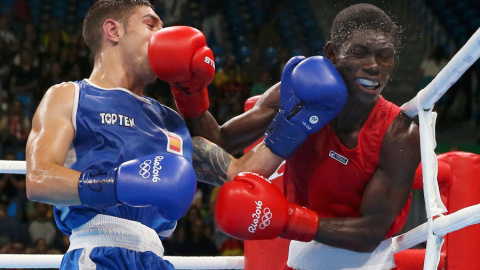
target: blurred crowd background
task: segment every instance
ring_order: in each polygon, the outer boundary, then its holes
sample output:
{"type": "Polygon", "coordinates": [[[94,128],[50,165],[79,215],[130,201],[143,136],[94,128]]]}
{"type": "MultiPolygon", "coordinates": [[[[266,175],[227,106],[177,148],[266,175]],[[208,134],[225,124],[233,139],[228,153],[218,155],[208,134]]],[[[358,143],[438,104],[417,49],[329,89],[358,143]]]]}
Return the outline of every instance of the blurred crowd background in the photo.
{"type": "MultiPolygon", "coordinates": [[[[220,124],[243,112],[245,101],[248,97],[261,94],[278,81],[284,64],[294,55],[322,55],[324,44],[328,38],[331,22],[338,11],[360,1],[294,0],[162,0],[154,1],[156,11],[167,26],[187,24],[203,31],[215,55],[216,75],[209,89],[211,103],[210,110],[220,124]]],[[[25,145],[31,126],[32,116],[45,91],[51,86],[60,82],[80,80],[89,76],[92,65],[92,57],[81,36],[82,20],[94,0],[0,0],[0,160],[25,160],[25,145]]],[[[391,81],[383,93],[386,98],[400,105],[414,97],[417,92],[429,83],[455,53],[480,26],[480,0],[427,0],[383,1],[365,1],[374,4],[385,10],[399,24],[402,44],[398,51],[397,64],[391,81]]],[[[68,239],[56,227],[52,215],[52,206],[29,201],[25,194],[25,175],[0,174],[0,253],[19,254],[62,254],[68,249],[68,239]]],[[[480,153],[480,78],[478,60],[435,106],[434,110],[438,112],[437,131],[438,153],[454,150],[480,153]]],[[[243,255],[243,243],[220,232],[215,226],[212,211],[218,189],[200,183],[193,205],[184,218],[180,220],[174,235],[165,240],[166,255],[200,256],[243,255]]],[[[157,80],[146,88],[146,94],[173,108],[174,104],[167,83],[157,80]]]]}

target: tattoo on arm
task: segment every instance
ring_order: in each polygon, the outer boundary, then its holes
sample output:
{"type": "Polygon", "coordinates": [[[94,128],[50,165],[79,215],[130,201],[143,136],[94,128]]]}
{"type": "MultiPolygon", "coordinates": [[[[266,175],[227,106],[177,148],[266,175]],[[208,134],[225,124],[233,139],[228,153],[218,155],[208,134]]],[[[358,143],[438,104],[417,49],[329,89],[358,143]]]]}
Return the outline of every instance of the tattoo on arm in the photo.
{"type": "Polygon", "coordinates": [[[193,166],[195,170],[198,181],[204,182],[210,184],[219,186],[227,181],[227,171],[231,162],[231,158],[228,153],[217,145],[201,137],[193,137],[193,166]]]}

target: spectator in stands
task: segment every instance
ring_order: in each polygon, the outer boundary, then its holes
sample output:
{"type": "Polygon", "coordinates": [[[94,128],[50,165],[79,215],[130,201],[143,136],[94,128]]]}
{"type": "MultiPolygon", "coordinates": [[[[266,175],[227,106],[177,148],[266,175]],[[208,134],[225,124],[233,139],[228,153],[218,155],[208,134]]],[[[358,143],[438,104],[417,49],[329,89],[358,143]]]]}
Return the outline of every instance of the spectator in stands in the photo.
{"type": "Polygon", "coordinates": [[[217,105],[217,113],[216,118],[219,123],[223,123],[227,121],[237,115],[241,114],[243,111],[243,105],[246,88],[242,81],[238,80],[239,75],[237,71],[234,66],[230,66],[225,68],[226,81],[224,82],[217,88],[216,97],[215,97],[217,105]]]}
{"type": "Polygon", "coordinates": [[[163,18],[162,19],[165,27],[176,25],[183,25],[183,17],[186,11],[187,6],[188,2],[187,0],[164,0],[159,2],[163,2],[165,14],[163,18]]]}
{"type": "Polygon", "coordinates": [[[218,256],[219,253],[215,245],[205,234],[205,227],[203,221],[201,217],[197,217],[192,220],[189,228],[191,235],[187,238],[181,243],[181,247],[182,255],[187,256],[218,256]]]}
{"type": "Polygon", "coordinates": [[[21,33],[20,39],[30,43],[34,45],[37,49],[39,45],[39,36],[38,32],[33,23],[29,22],[30,23],[25,24],[24,30],[21,33]]]}
{"type": "Polygon", "coordinates": [[[20,64],[17,66],[13,66],[12,71],[12,75],[10,81],[10,92],[12,96],[21,101],[22,105],[28,110],[32,109],[31,107],[32,103],[32,99],[35,94],[39,89],[40,73],[38,69],[34,65],[34,56],[31,51],[26,48],[21,50],[20,59],[20,64]]]}
{"type": "Polygon", "coordinates": [[[48,244],[45,238],[39,238],[33,242],[33,246],[26,248],[25,253],[28,254],[63,254],[60,250],[53,248],[49,245],[48,244]]]}
{"type": "Polygon", "coordinates": [[[198,219],[202,220],[201,209],[197,205],[192,205],[184,216],[179,220],[178,220],[176,229],[171,236],[162,241],[166,251],[166,255],[185,256],[185,250],[190,248],[187,243],[191,243],[194,236],[193,227],[194,221],[198,219]]]}
{"type": "Polygon", "coordinates": [[[12,48],[16,45],[17,41],[15,36],[11,30],[9,26],[8,20],[4,16],[0,16],[0,40],[4,40],[3,41],[7,47],[12,48]]]}
{"type": "Polygon", "coordinates": [[[7,244],[0,249],[0,254],[25,254],[25,245],[23,242],[19,241],[14,241],[12,242],[7,244]]]}
{"type": "Polygon", "coordinates": [[[28,229],[29,234],[32,241],[35,242],[40,238],[44,238],[48,245],[52,245],[56,236],[57,230],[55,225],[52,219],[48,213],[51,209],[52,206],[37,202],[35,204],[35,219],[29,224],[28,229]]]}
{"type": "Polygon", "coordinates": [[[198,219],[202,219],[201,212],[201,210],[198,206],[192,205],[187,212],[183,218],[178,221],[177,226],[178,242],[182,243],[183,242],[192,237],[192,230],[191,230],[194,220],[198,219]]]}
{"type": "Polygon", "coordinates": [[[11,61],[11,53],[10,49],[1,38],[0,41],[0,100],[5,100],[8,96],[8,82],[9,80],[8,76],[10,75],[11,61]]]}
{"type": "Polygon", "coordinates": [[[75,64],[79,65],[80,70],[82,77],[88,77],[91,72],[93,65],[93,58],[81,35],[76,35],[71,37],[71,44],[70,48],[68,61],[66,63],[67,67],[75,64]]]}
{"type": "Polygon", "coordinates": [[[49,23],[47,32],[44,34],[43,39],[43,45],[48,49],[52,44],[57,43],[61,49],[68,44],[68,35],[60,26],[58,22],[55,18],[52,17],[49,23]]]}
{"type": "MultiPolygon", "coordinates": [[[[16,190],[15,191],[15,187],[13,184],[15,178],[13,174],[9,174],[3,173],[5,174],[0,174],[0,196],[7,199],[8,203],[9,203],[12,198],[15,194],[16,190]]],[[[3,158],[1,159],[6,160],[16,160],[15,155],[15,154],[11,152],[7,152],[3,158]]]]}
{"type": "MultiPolygon", "coordinates": [[[[11,131],[8,125],[8,121],[6,121],[10,112],[0,112],[0,143],[2,147],[0,148],[1,156],[4,157],[9,153],[13,153],[14,156],[16,156],[16,152],[20,149],[20,150],[24,150],[17,138],[11,131]]],[[[8,111],[8,106],[12,106],[6,102],[2,105],[6,105],[5,111],[8,111]]]]}
{"type": "MultiPolygon", "coordinates": [[[[27,213],[28,200],[26,196],[26,192],[25,175],[9,174],[0,174],[0,196],[7,196],[9,202],[7,207],[8,215],[13,218],[16,219],[19,224],[27,223],[26,211],[27,213]]],[[[5,160],[17,160],[16,155],[12,152],[7,152],[2,159],[5,160]]]]}
{"type": "Polygon", "coordinates": [[[229,80],[228,71],[230,69],[234,69],[236,74],[235,77],[235,81],[239,82],[243,82],[244,78],[243,80],[242,74],[240,71],[241,69],[237,62],[237,60],[234,54],[228,53],[225,58],[225,61],[222,68],[216,71],[216,73],[213,82],[214,86],[218,88],[219,87],[224,83],[228,81],[229,80]]]}
{"type": "Polygon", "coordinates": [[[471,119],[472,114],[473,84],[473,76],[474,65],[465,71],[465,72],[437,103],[438,105],[437,110],[439,115],[438,118],[438,124],[439,128],[448,128],[449,123],[460,123],[471,119]],[[452,110],[453,106],[457,107],[452,110]],[[456,104],[458,102],[461,104],[456,104]]]}
{"type": "Polygon", "coordinates": [[[8,112],[1,120],[2,134],[6,132],[4,143],[8,143],[8,146],[17,151],[19,147],[23,149],[25,147],[27,138],[30,131],[31,125],[31,119],[27,116],[25,116],[25,112],[22,103],[18,100],[14,100],[10,105],[8,112]]]}
{"type": "Polygon", "coordinates": [[[22,224],[26,224],[28,221],[27,217],[27,213],[29,205],[29,201],[26,195],[26,188],[25,175],[20,174],[18,175],[13,175],[13,177],[10,177],[10,182],[14,188],[15,192],[10,201],[9,209],[10,215],[18,220],[22,224]]]}
{"type": "Polygon", "coordinates": [[[262,94],[274,84],[270,72],[267,70],[262,70],[260,80],[253,83],[250,93],[250,96],[260,95],[262,94]]]}
{"type": "Polygon", "coordinates": [[[210,41],[210,36],[213,31],[215,39],[215,44],[223,46],[224,44],[223,30],[222,27],[224,25],[223,18],[223,0],[201,0],[199,4],[200,10],[200,16],[202,20],[202,25],[201,29],[208,41],[210,41]]]}
{"type": "MultiPolygon", "coordinates": [[[[65,57],[65,53],[63,48],[62,50],[59,42],[52,42],[46,50],[42,52],[41,57],[40,55],[41,61],[42,71],[44,72],[50,70],[53,63],[58,62],[63,68],[66,64],[67,60],[65,57]]],[[[47,74],[43,74],[41,75],[45,75],[47,74]]]]}
{"type": "Polygon", "coordinates": [[[32,66],[37,69],[39,68],[40,63],[38,56],[38,51],[36,46],[32,42],[27,39],[21,39],[19,43],[20,47],[13,57],[12,62],[13,66],[21,66],[22,64],[22,53],[23,51],[27,51],[29,52],[32,59],[32,66]]]}
{"type": "Polygon", "coordinates": [[[433,50],[431,54],[422,61],[417,77],[417,90],[421,90],[430,83],[433,79],[443,68],[447,64],[448,60],[447,56],[443,47],[441,46],[436,46],[433,50]]]}
{"type": "MultiPolygon", "coordinates": [[[[9,197],[4,194],[0,194],[0,247],[4,246],[10,243],[17,233],[19,233],[18,229],[20,225],[18,221],[14,218],[8,215],[9,197]]],[[[4,185],[6,180],[0,180],[0,185],[4,185]]]]}
{"type": "Polygon", "coordinates": [[[257,47],[253,47],[251,51],[251,56],[248,61],[246,61],[242,64],[241,69],[246,84],[251,85],[255,82],[256,82],[260,81],[261,75],[262,74],[258,71],[260,70],[264,70],[263,54],[261,49],[257,47]]]}
{"type": "MultiPolygon", "coordinates": [[[[65,76],[63,76],[62,72],[62,68],[59,62],[53,62],[50,68],[49,72],[46,76],[42,78],[40,85],[40,87],[41,91],[39,91],[39,95],[34,98],[39,101],[44,94],[44,91],[50,87],[50,86],[61,83],[65,81],[65,76]]],[[[74,78],[80,78],[80,76],[76,77],[74,78]]],[[[73,66],[70,68],[73,69],[73,66]]],[[[78,70],[78,66],[77,64],[77,68],[78,70]]],[[[76,75],[78,74],[73,74],[76,75]]]]}
{"type": "Polygon", "coordinates": [[[243,241],[240,240],[235,238],[229,237],[222,243],[222,244],[219,250],[221,256],[243,256],[244,254],[244,250],[243,241]]]}
{"type": "Polygon", "coordinates": [[[208,227],[210,227],[211,233],[211,238],[218,250],[221,250],[221,248],[223,244],[229,237],[220,230],[216,225],[214,218],[214,210],[215,204],[218,194],[220,187],[216,186],[212,190],[210,194],[208,211],[207,212],[204,218],[204,225],[208,227]]]}

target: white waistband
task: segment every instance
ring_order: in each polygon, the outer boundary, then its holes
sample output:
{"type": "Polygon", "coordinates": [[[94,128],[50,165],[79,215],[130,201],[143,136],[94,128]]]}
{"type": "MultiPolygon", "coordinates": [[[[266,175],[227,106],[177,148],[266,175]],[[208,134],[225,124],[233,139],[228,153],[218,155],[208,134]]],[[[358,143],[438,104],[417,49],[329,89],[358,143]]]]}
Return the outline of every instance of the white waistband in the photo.
{"type": "Polygon", "coordinates": [[[391,239],[387,239],[381,243],[373,253],[361,253],[329,246],[319,243],[315,241],[307,242],[291,241],[289,251],[287,265],[295,269],[302,270],[332,270],[337,269],[348,270],[352,269],[361,270],[373,269],[378,270],[386,270],[394,268],[395,264],[393,255],[393,251],[391,247],[391,239]]]}
{"type": "Polygon", "coordinates": [[[72,230],[72,234],[70,237],[70,244],[68,251],[83,248],[91,248],[103,246],[114,247],[119,247],[140,252],[151,251],[163,259],[164,249],[161,240],[154,230],[138,222],[111,216],[99,214],[83,225],[72,230]]]}

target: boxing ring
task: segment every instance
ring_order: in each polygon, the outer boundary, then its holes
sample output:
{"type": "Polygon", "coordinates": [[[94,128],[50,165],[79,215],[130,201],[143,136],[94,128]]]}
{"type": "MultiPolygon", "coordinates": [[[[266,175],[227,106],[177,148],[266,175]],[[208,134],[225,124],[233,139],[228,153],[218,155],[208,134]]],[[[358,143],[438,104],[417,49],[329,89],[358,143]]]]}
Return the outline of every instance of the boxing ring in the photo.
{"type": "MultiPolygon", "coordinates": [[[[394,237],[390,248],[396,253],[406,250],[423,242],[427,242],[424,258],[423,268],[430,270],[436,269],[439,264],[444,237],[448,234],[465,228],[471,225],[480,223],[480,203],[466,207],[448,215],[443,215],[448,211],[442,200],[437,178],[439,170],[439,161],[434,151],[436,146],[435,137],[435,129],[436,113],[432,111],[433,106],[444,94],[480,56],[480,28],[474,34],[427,87],[420,91],[413,99],[402,106],[403,111],[410,117],[419,116],[419,121],[422,163],[421,167],[427,222],[401,235],[394,237]]],[[[205,257],[188,257],[164,256],[178,269],[246,269],[246,260],[243,256],[205,257]]],[[[0,268],[58,268],[63,255],[34,255],[12,254],[0,254],[0,268]]],[[[26,174],[26,161],[0,161],[0,173],[26,174]]],[[[472,164],[480,171],[480,158],[476,155],[472,164]]],[[[455,157],[443,156],[443,160],[450,161],[455,157]]],[[[452,170],[457,166],[452,164],[452,170]]]]}

